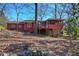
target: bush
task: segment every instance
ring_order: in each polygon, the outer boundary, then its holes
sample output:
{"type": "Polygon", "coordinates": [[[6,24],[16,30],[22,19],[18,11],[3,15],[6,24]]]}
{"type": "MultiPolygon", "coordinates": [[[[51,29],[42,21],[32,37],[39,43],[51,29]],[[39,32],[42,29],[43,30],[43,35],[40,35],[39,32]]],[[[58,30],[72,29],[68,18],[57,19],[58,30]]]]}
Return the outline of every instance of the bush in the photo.
{"type": "Polygon", "coordinates": [[[77,37],[79,37],[79,26],[77,29],[77,37]]]}

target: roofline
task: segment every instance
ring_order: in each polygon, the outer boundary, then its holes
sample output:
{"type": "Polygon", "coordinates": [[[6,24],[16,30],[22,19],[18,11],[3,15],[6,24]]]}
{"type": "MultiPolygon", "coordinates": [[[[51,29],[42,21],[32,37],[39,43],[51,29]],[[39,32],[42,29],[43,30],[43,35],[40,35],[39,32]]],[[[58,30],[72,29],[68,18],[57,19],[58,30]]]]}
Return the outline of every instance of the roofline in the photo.
{"type": "Polygon", "coordinates": [[[64,21],[64,19],[54,19],[50,18],[45,21],[47,21],[51,20],[56,21],[64,21]]]}

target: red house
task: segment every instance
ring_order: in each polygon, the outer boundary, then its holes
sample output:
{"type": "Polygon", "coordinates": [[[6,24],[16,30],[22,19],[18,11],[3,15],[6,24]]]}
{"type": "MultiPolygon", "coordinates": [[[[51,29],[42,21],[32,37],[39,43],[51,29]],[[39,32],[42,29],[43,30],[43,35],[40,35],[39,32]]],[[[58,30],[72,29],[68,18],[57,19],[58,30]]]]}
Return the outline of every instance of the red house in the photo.
{"type": "Polygon", "coordinates": [[[34,31],[34,22],[25,22],[24,25],[24,30],[25,32],[29,32],[33,33],[34,31]]]}
{"type": "Polygon", "coordinates": [[[63,31],[62,32],[63,26],[63,19],[48,19],[46,22],[48,23],[46,25],[49,32],[47,32],[51,35],[60,35],[63,31]]]}
{"type": "Polygon", "coordinates": [[[7,29],[10,30],[16,30],[17,28],[17,23],[13,22],[9,22],[8,24],[7,22],[7,29]]]}
{"type": "MultiPolygon", "coordinates": [[[[55,34],[53,35],[58,34],[60,34],[62,32],[63,26],[63,19],[47,19],[46,21],[38,22],[38,23],[37,27],[38,25],[37,29],[38,33],[46,34],[46,32],[51,35],[55,34]]],[[[26,21],[24,22],[20,22],[19,21],[18,26],[17,26],[17,23],[7,23],[7,29],[10,30],[17,30],[17,27],[18,27],[18,31],[30,32],[33,33],[34,31],[34,21],[26,21]]]]}
{"type": "Polygon", "coordinates": [[[58,34],[62,33],[63,25],[63,19],[47,19],[46,21],[42,22],[42,23],[39,28],[40,32],[42,33],[46,33],[47,30],[47,34],[53,35],[54,34],[58,34]]]}

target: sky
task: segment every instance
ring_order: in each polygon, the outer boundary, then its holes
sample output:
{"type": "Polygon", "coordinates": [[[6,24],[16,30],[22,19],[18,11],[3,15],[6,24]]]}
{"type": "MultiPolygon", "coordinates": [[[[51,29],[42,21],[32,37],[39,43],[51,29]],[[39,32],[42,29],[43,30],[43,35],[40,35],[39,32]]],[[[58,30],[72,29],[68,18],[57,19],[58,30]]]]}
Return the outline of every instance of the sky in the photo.
{"type": "MultiPolygon", "coordinates": [[[[18,7],[21,6],[21,4],[16,4],[18,6],[17,9],[21,13],[19,14],[19,21],[22,21],[22,20],[28,20],[31,19],[34,16],[34,11],[30,11],[31,10],[31,8],[29,8],[29,6],[24,7],[21,9],[18,7]]],[[[10,21],[11,20],[11,21],[16,21],[17,18],[17,14],[14,6],[13,6],[13,4],[8,4],[6,5],[6,10],[5,13],[6,13],[6,15],[10,21]]],[[[31,6],[34,6],[31,4],[31,6]]],[[[22,5],[24,5],[22,4],[22,5]]]]}
{"type": "MultiPolygon", "coordinates": [[[[26,4],[23,3],[22,5],[20,2],[19,4],[16,3],[16,4],[8,3],[8,4],[6,4],[4,12],[5,12],[5,15],[7,17],[7,19],[9,19],[10,21],[16,21],[17,17],[16,9],[15,8],[17,8],[17,10],[19,14],[19,21],[23,21],[23,20],[34,20],[34,16],[35,16],[35,7],[34,7],[34,4],[31,3],[29,4],[29,3],[26,3],[26,4]],[[14,6],[15,5],[15,6],[14,6]]],[[[44,10],[46,14],[45,14],[45,16],[43,17],[43,20],[47,20],[48,18],[54,18],[54,4],[38,4],[38,14],[43,13],[42,10],[44,10]],[[48,5],[46,6],[46,5],[48,5]],[[44,9],[44,8],[46,8],[44,9]],[[41,10],[41,9],[43,9],[41,10]],[[41,11],[40,10],[41,10],[41,11]]],[[[38,20],[40,20],[40,18],[39,15],[38,15],[38,20]]],[[[57,17],[59,17],[59,15],[57,14],[57,17]]],[[[66,18],[67,16],[63,17],[63,18],[66,18]]],[[[60,6],[61,9],[63,8],[60,6]]],[[[66,15],[65,13],[64,15],[66,15]]],[[[1,9],[1,6],[0,6],[1,9]]]]}

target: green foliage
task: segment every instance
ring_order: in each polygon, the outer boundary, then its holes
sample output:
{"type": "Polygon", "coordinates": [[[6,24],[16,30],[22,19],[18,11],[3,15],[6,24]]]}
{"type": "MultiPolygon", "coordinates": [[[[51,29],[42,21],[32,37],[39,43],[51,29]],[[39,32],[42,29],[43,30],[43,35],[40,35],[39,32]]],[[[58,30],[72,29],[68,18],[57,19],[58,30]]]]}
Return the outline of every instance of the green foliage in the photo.
{"type": "Polygon", "coordinates": [[[77,37],[79,37],[79,27],[77,27],[77,37]]]}
{"type": "Polygon", "coordinates": [[[3,29],[5,29],[5,27],[1,25],[0,26],[0,30],[3,29]]]}
{"type": "Polygon", "coordinates": [[[77,37],[77,27],[78,29],[77,23],[77,19],[70,19],[66,21],[67,27],[66,25],[65,30],[67,34],[68,35],[74,39],[78,38],[77,37]]]}
{"type": "Polygon", "coordinates": [[[0,19],[0,25],[5,26],[6,26],[6,24],[8,20],[7,21],[6,17],[1,16],[0,19]]]}
{"type": "Polygon", "coordinates": [[[78,16],[79,12],[79,9],[78,8],[79,4],[73,4],[72,2],[71,7],[70,16],[67,22],[67,28],[66,26],[67,30],[66,28],[67,33],[71,38],[76,39],[77,39],[77,29],[78,25],[79,15],[78,16]]]}

